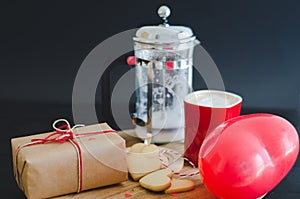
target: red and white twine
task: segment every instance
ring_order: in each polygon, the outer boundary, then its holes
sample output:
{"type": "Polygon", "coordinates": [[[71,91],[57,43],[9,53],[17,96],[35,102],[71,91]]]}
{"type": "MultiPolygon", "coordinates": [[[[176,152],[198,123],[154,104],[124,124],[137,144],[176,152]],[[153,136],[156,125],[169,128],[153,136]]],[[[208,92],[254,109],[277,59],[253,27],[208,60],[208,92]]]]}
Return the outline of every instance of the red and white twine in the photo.
{"type": "Polygon", "coordinates": [[[186,161],[194,168],[196,168],[193,162],[191,162],[188,158],[184,157],[176,151],[171,149],[163,149],[160,153],[160,154],[159,158],[161,162],[163,167],[166,168],[170,169],[172,173],[181,177],[189,177],[194,176],[199,174],[199,171],[197,171],[189,173],[184,173],[175,171],[169,167],[169,163],[165,162],[163,156],[166,153],[172,154],[177,156],[181,156],[179,157],[182,158],[186,161]]]}

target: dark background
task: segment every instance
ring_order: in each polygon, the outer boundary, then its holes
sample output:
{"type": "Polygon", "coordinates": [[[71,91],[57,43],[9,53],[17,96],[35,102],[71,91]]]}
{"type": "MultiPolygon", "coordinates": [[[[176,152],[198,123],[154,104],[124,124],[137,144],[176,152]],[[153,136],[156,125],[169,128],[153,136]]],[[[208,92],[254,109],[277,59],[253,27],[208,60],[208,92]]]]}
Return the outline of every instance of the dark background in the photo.
{"type": "MultiPolygon", "coordinates": [[[[161,22],[157,14],[158,7],[162,4],[168,4],[172,11],[169,21],[172,24],[189,26],[216,63],[224,81],[226,90],[235,92],[243,96],[244,101],[242,110],[242,114],[257,112],[266,112],[281,115],[287,119],[298,128],[299,119],[300,67],[300,38],[300,2],[296,0],[253,0],[249,1],[241,0],[179,1],[181,0],[165,1],[152,0],[148,1],[135,0],[121,1],[45,1],[25,1],[0,1],[0,96],[1,146],[0,151],[2,159],[0,166],[1,174],[1,192],[9,194],[10,198],[22,198],[23,194],[18,188],[13,177],[11,159],[10,138],[36,133],[50,131],[52,122],[58,118],[67,118],[72,124],[72,88],[78,69],[85,58],[93,48],[109,37],[126,30],[151,24],[157,24],[161,22]]],[[[300,198],[299,161],[290,173],[266,198],[300,198]]],[[[121,68],[115,77],[119,77],[124,72],[131,68],[124,63],[126,57],[122,56],[111,65],[112,68],[121,68]]],[[[106,121],[112,126],[118,128],[108,114],[99,113],[99,121],[106,121]]],[[[102,111],[103,105],[100,100],[101,96],[96,96],[97,106],[102,111]]],[[[100,86],[98,94],[109,98],[109,93],[103,93],[100,86]]],[[[194,88],[202,88],[199,84],[194,88]]],[[[196,76],[194,83],[199,81],[196,76]]]]}

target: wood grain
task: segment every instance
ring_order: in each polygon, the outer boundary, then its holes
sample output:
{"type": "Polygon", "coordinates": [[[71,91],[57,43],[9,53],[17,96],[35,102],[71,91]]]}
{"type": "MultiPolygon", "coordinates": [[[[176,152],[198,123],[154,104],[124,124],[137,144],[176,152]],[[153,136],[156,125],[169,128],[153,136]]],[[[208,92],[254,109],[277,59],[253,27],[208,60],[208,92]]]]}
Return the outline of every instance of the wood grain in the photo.
{"type": "MultiPolygon", "coordinates": [[[[59,197],[55,197],[55,199],[90,199],[101,198],[120,199],[124,198],[137,199],[143,198],[144,199],[156,199],[179,198],[191,198],[212,199],[216,199],[204,186],[199,175],[191,177],[186,177],[186,179],[192,179],[195,183],[195,189],[186,192],[178,193],[174,195],[170,194],[166,194],[162,192],[152,192],[145,189],[140,186],[138,182],[135,182],[130,179],[126,181],[119,184],[104,187],[79,193],[80,194],[71,194],[59,197]],[[129,195],[126,197],[127,193],[129,195]]],[[[133,136],[132,129],[127,131],[120,132],[120,134],[126,141],[126,146],[129,147],[134,144],[138,142],[142,142],[141,140],[133,136]]],[[[177,151],[182,154],[183,152],[183,143],[179,142],[175,142],[168,144],[160,145],[158,146],[170,148],[177,151]]],[[[186,163],[182,171],[185,172],[191,172],[198,169],[197,168],[193,168],[186,163]]],[[[174,175],[173,178],[180,178],[174,175]]]]}

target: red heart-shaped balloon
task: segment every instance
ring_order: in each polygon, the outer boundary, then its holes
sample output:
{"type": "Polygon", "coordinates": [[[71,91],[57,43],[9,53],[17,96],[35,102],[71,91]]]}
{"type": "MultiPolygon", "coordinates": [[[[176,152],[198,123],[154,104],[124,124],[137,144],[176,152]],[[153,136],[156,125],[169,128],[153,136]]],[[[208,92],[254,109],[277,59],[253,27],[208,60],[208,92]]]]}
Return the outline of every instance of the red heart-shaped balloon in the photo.
{"type": "Polygon", "coordinates": [[[227,199],[255,199],[265,194],[274,188],[288,173],[294,164],[297,158],[299,150],[299,140],[297,132],[293,125],[285,119],[277,115],[257,113],[235,117],[223,123],[207,135],[201,147],[199,154],[199,167],[205,186],[215,195],[220,198],[227,199]]]}

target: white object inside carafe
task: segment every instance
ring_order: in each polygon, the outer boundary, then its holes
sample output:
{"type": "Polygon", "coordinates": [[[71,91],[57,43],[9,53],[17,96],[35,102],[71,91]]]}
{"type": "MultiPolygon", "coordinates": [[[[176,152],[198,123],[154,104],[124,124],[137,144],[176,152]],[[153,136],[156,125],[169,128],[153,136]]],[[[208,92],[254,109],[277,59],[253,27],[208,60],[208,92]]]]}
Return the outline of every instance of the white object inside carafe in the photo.
{"type": "MultiPolygon", "coordinates": [[[[179,55],[174,53],[170,53],[166,56],[162,56],[162,54],[156,54],[148,50],[141,50],[136,53],[137,60],[136,73],[136,87],[140,87],[138,93],[138,99],[136,104],[137,116],[145,121],[149,120],[151,117],[151,129],[154,142],[166,142],[182,140],[184,138],[183,131],[184,122],[183,101],[185,96],[190,92],[192,83],[191,72],[192,67],[191,65],[192,59],[180,59],[179,55]],[[149,84],[151,84],[151,106],[150,108],[151,112],[149,112],[148,101],[149,84]]],[[[135,129],[140,134],[139,137],[146,134],[146,127],[140,127],[140,126],[135,129]]]]}

